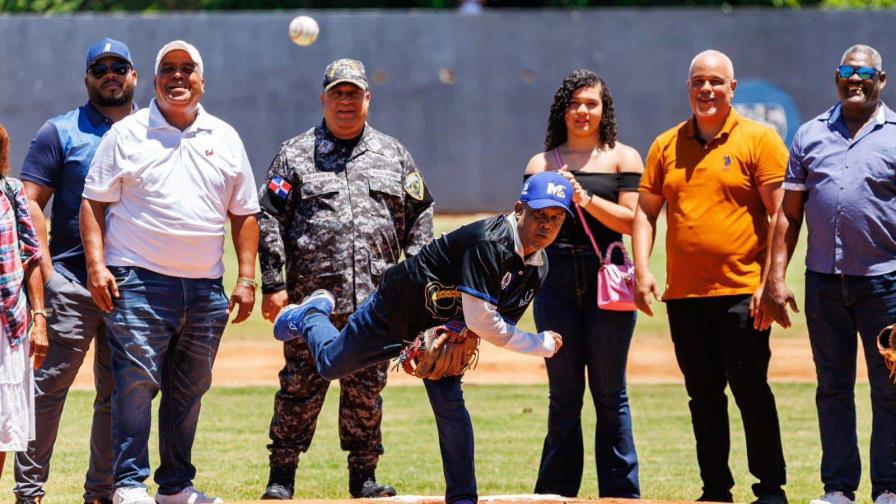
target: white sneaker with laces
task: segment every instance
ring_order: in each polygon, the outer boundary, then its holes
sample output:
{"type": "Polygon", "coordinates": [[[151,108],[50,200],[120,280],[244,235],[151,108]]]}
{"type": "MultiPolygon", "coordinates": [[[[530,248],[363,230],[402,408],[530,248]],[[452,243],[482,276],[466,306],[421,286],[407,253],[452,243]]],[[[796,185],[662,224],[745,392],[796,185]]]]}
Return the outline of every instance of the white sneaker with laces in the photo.
{"type": "MultiPolygon", "coordinates": [[[[855,504],[854,501],[845,496],[842,492],[838,491],[828,492],[819,498],[811,500],[809,504],[855,504]]],[[[891,504],[896,504],[895,502],[891,504]]]]}
{"type": "Polygon", "coordinates": [[[155,504],[155,500],[149,495],[146,488],[142,486],[137,487],[121,487],[116,489],[113,495],[113,504],[155,504]]]}
{"type": "Polygon", "coordinates": [[[222,499],[205,495],[205,494],[192,486],[188,486],[175,494],[168,495],[157,493],[155,503],[160,504],[225,504],[222,499]]]}
{"type": "Polygon", "coordinates": [[[875,499],[874,504],[896,504],[896,493],[888,491],[884,491],[875,499]]]}

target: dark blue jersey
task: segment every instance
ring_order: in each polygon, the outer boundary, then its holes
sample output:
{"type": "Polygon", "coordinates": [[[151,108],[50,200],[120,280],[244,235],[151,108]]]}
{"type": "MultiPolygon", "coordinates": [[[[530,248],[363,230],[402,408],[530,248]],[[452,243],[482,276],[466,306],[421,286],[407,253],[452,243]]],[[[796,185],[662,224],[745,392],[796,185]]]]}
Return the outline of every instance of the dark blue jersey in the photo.
{"type": "Polygon", "coordinates": [[[536,253],[541,255],[541,265],[527,264],[518,253],[515,220],[506,216],[496,216],[466,225],[431,242],[415,256],[391,268],[384,275],[378,290],[385,301],[391,330],[397,341],[409,341],[420,331],[439,325],[450,319],[462,318],[461,292],[491,303],[506,321],[515,325],[533,299],[547,274],[547,259],[542,250],[536,253]]]}

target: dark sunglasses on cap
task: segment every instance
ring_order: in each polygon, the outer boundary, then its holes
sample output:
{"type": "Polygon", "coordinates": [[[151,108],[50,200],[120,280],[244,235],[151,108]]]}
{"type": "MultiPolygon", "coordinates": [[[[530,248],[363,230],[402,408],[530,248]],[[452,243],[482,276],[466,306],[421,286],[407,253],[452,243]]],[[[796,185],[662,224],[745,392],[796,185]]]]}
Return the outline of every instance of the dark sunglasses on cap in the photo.
{"type": "Polygon", "coordinates": [[[130,64],[123,62],[116,62],[109,64],[104,64],[100,63],[92,65],[89,70],[90,74],[96,79],[100,79],[106,75],[110,71],[118,75],[123,76],[127,74],[132,68],[130,64]]]}
{"type": "Polygon", "coordinates": [[[848,65],[842,65],[837,68],[838,76],[843,79],[850,79],[854,74],[858,75],[861,80],[870,80],[875,78],[878,74],[878,70],[872,67],[865,66],[859,67],[855,67],[848,65]]]}

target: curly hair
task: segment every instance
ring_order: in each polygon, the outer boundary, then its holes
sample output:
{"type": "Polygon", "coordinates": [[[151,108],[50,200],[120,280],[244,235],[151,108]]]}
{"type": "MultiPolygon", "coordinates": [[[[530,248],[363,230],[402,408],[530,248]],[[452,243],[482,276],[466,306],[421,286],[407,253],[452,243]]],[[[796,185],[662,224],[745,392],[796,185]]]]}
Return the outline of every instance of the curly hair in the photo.
{"type": "Polygon", "coordinates": [[[3,124],[0,124],[0,177],[8,176],[10,171],[10,163],[9,159],[10,151],[10,143],[7,131],[3,124]]]}
{"type": "Polygon", "coordinates": [[[555,94],[550,110],[544,146],[546,152],[554,149],[567,141],[567,131],[565,116],[570,101],[574,93],[579,89],[587,87],[599,87],[601,91],[602,115],[599,126],[598,139],[601,145],[611,148],[615,146],[617,133],[613,100],[609,89],[605,81],[588,69],[579,69],[566,76],[555,94]]]}

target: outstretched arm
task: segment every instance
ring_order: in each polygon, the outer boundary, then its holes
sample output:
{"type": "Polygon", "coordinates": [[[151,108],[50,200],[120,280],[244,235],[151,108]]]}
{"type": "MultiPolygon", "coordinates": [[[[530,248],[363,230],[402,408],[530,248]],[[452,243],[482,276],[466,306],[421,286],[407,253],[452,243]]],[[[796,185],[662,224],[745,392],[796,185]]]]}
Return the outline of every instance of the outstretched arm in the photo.
{"type": "Polygon", "coordinates": [[[484,339],[498,346],[522,353],[533,355],[548,357],[555,355],[562,345],[562,337],[551,330],[536,334],[527,332],[504,320],[498,312],[496,306],[469,294],[461,293],[464,319],[468,328],[484,339]]]}

